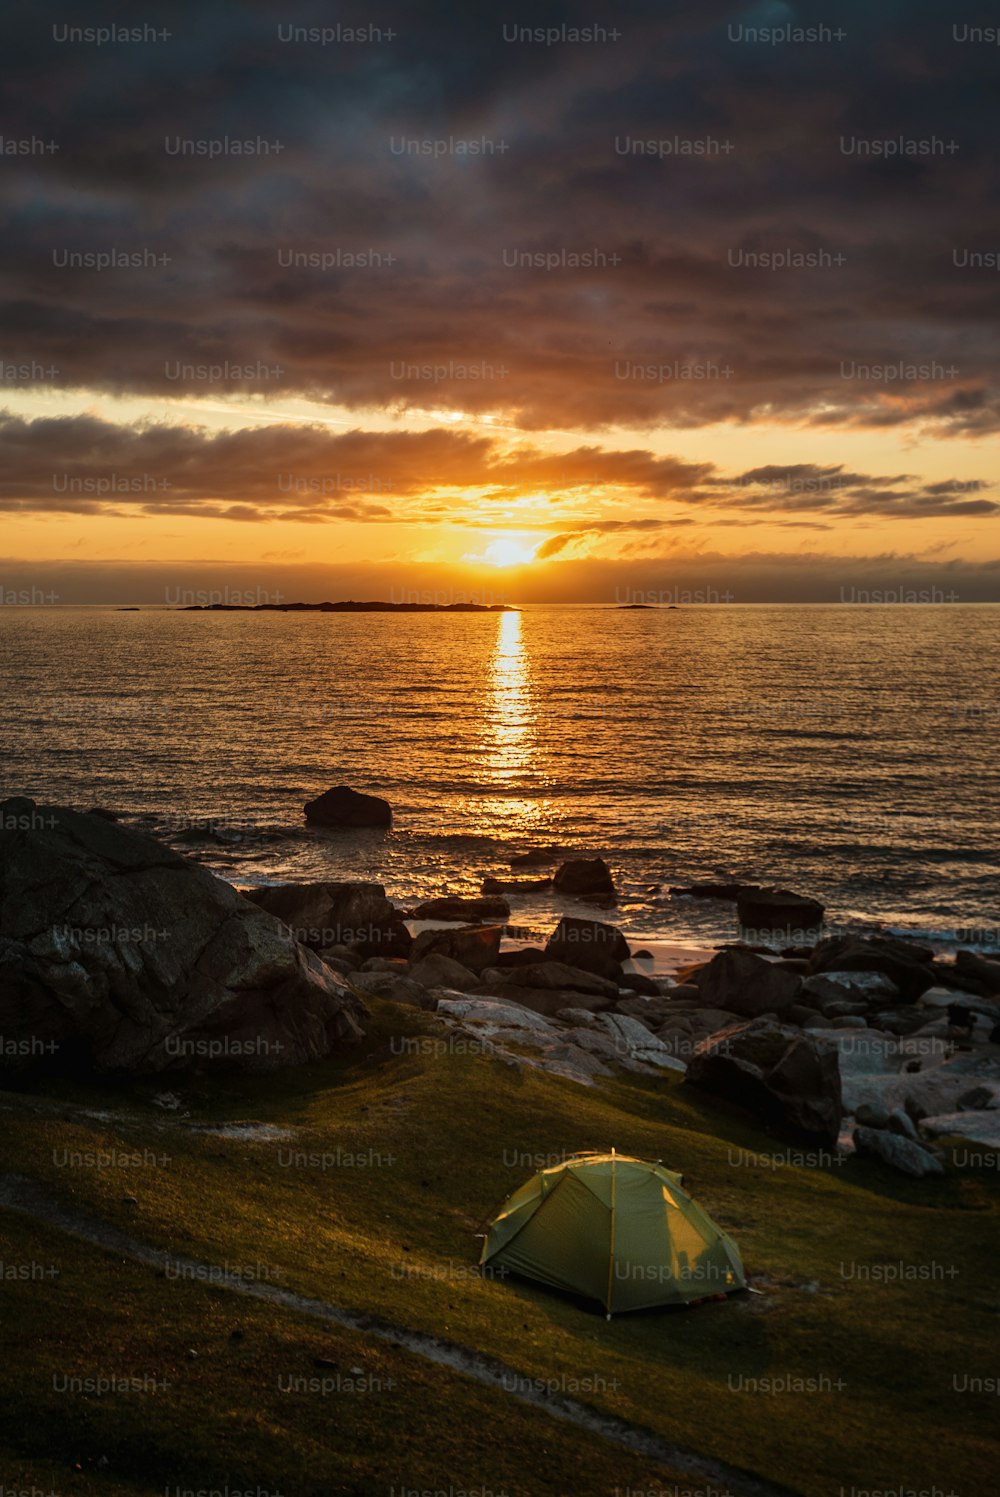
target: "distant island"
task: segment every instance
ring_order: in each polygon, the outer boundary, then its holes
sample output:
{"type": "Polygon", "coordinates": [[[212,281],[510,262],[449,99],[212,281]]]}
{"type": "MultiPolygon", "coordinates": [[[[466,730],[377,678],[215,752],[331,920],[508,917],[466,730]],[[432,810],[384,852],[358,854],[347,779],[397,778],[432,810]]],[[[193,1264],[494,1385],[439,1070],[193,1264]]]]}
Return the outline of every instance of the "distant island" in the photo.
{"type": "Polygon", "coordinates": [[[398,603],[379,601],[351,601],[312,603],[267,603],[252,605],[217,603],[202,605],[186,605],[178,611],[267,611],[290,612],[338,612],[345,613],[382,612],[415,613],[454,612],[462,613],[477,612],[492,613],[512,611],[509,604],[486,605],[468,602],[445,604],[408,602],[398,603]]]}

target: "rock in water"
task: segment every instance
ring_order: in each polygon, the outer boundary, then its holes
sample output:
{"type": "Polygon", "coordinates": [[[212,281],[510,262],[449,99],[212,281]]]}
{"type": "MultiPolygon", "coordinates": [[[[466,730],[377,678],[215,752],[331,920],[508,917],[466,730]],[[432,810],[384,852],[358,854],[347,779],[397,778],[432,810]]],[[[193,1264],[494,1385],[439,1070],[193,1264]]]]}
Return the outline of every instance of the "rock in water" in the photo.
{"type": "Polygon", "coordinates": [[[545,960],[596,973],[613,981],[623,981],[620,964],[629,957],[629,947],[623,934],[617,927],[598,921],[573,917],[563,917],[545,945],[545,960]]]}
{"type": "Polygon", "coordinates": [[[782,890],[762,890],[744,890],[737,897],[737,914],[740,925],[745,929],[783,935],[789,939],[796,933],[811,931],[821,926],[824,916],[824,906],[816,900],[782,890]]]}
{"type": "Polygon", "coordinates": [[[192,1067],[265,1071],[322,1058],[339,1045],[360,1039],[364,1007],[343,981],[275,919],[223,881],[148,836],[94,816],[20,799],[3,802],[0,813],[0,1031],[5,1038],[0,1067],[149,1072],[192,1067]]]}
{"type": "Polygon", "coordinates": [[[392,811],[388,802],[382,798],[358,792],[346,786],[337,786],[326,791],[305,805],[304,810],[307,821],[317,824],[334,827],[387,827],[392,825],[392,811]]]}
{"type": "Polygon", "coordinates": [[[508,900],[500,895],[485,895],[481,897],[444,896],[422,903],[411,911],[411,918],[415,920],[434,920],[477,923],[507,919],[511,913],[508,900]]]}
{"type": "Polygon", "coordinates": [[[703,1006],[722,1009],[750,1018],[766,1013],[783,1014],[796,1002],[802,985],[799,977],[756,954],[738,949],[725,949],[717,954],[698,974],[698,988],[703,1006]]]}
{"type": "Polygon", "coordinates": [[[344,946],[364,956],[408,957],[412,943],[412,938],[401,914],[386,897],[384,887],[375,882],[325,882],[321,883],[281,885],[248,891],[247,897],[290,927],[297,940],[317,950],[334,946],[344,946]]]}
{"type": "Polygon", "coordinates": [[[833,1143],[837,1142],[843,1109],[837,1045],[764,1017],[718,1031],[696,1045],[685,1079],[687,1083],[721,1096],[762,1118],[833,1143]]]}
{"type": "Polygon", "coordinates": [[[574,895],[614,895],[616,891],[610,869],[602,858],[594,859],[576,859],[565,862],[558,869],[553,880],[555,888],[563,893],[574,895]]]}

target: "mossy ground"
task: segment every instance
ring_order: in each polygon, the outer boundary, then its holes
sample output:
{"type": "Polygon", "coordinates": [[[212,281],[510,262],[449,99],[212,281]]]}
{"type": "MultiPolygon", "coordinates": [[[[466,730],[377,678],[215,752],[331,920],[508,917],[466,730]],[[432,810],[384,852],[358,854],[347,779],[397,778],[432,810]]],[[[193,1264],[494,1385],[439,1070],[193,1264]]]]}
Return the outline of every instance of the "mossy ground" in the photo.
{"type": "MultiPolygon", "coordinates": [[[[992,1168],[954,1170],[944,1181],[910,1182],[868,1161],[780,1163],[790,1145],[669,1078],[619,1080],[590,1088],[429,1043],[444,1032],[424,1015],[376,1003],[365,1047],[334,1062],[266,1078],[137,1083],[115,1088],[56,1083],[0,1098],[0,1166],[150,1244],[451,1339],[675,1441],[816,1497],[839,1497],[840,1488],[933,1488],[972,1497],[998,1490],[997,1399],[970,1380],[997,1378],[1000,1279],[996,1250],[1000,1174],[992,1168]],[[593,1308],[518,1281],[476,1274],[481,1223],[534,1168],[570,1151],[612,1147],[681,1169],[691,1192],[735,1236],[760,1295],[606,1320],[593,1308]],[[179,1127],[151,1098],[172,1086],[198,1123],[250,1118],[292,1130],[289,1138],[250,1142],[179,1127]],[[123,1169],[64,1163],[77,1151],[148,1151],[158,1162],[123,1169]],[[110,1120],[81,1117],[80,1107],[114,1114],[110,1120]]],[[[57,1265],[59,1278],[0,1283],[0,1482],[62,1492],[258,1486],[287,1495],[455,1486],[526,1496],[699,1486],[398,1348],[200,1283],[163,1275],[2,1211],[0,1258],[57,1265]],[[91,1396],[57,1393],[52,1380],[102,1371],[166,1377],[162,1393],[91,1396]],[[360,1366],[373,1386],[331,1395],[281,1392],[278,1379],[348,1373],[360,1366]]]]}

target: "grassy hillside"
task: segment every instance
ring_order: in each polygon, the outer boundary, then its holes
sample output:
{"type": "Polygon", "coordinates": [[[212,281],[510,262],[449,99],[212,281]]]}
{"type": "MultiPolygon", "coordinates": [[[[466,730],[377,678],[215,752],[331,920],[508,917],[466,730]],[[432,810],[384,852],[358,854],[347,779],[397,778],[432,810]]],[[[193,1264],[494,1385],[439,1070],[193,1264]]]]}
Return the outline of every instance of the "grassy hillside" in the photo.
{"type": "MultiPolygon", "coordinates": [[[[995,1249],[999,1192],[995,1168],[955,1170],[944,1182],[909,1182],[868,1161],[781,1163],[789,1144],[706,1101],[672,1078],[622,1080],[588,1089],[487,1057],[402,1047],[399,1037],[441,1034],[430,1017],[376,1003],[366,1047],[340,1061],[265,1079],[95,1087],[60,1085],[0,1097],[0,1171],[30,1178],[49,1196],[169,1251],[459,1342],[585,1403],[814,1497],[848,1488],[938,1487],[964,1496],[996,1489],[995,1398],[966,1380],[995,1377],[1000,1285],[995,1249]],[[758,1296],[614,1319],[524,1282],[476,1274],[481,1222],[532,1170],[569,1151],[614,1147],[680,1168],[692,1193],[737,1238],[758,1296]],[[151,1100],[170,1087],[197,1124],[252,1119],[290,1132],[255,1142],[191,1129],[151,1100]],[[99,1169],[85,1160],[97,1150],[147,1153],[143,1164],[99,1169]]],[[[385,1342],[130,1261],[0,1210],[0,1253],[5,1263],[55,1265],[59,1277],[3,1282],[0,1377],[0,1474],[6,1485],[83,1492],[256,1485],[287,1495],[455,1486],[522,1494],[699,1488],[698,1484],[385,1342]],[[170,1386],[152,1393],[70,1394],[54,1388],[67,1372],[162,1376],[170,1386]],[[282,1380],[339,1377],[336,1391],[282,1391],[282,1380]]]]}

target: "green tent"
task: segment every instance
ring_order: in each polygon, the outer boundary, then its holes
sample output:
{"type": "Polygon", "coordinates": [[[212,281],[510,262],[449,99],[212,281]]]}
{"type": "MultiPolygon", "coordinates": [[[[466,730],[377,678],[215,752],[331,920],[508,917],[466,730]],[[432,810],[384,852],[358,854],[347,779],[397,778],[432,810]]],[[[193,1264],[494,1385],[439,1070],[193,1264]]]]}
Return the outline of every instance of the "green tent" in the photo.
{"type": "Polygon", "coordinates": [[[658,1163],[612,1153],[587,1152],[572,1156],[557,1166],[540,1171],[509,1197],[489,1225],[480,1261],[601,1302],[607,1313],[685,1303],[746,1287],[739,1248],[683,1189],[681,1176],[658,1163]]]}

